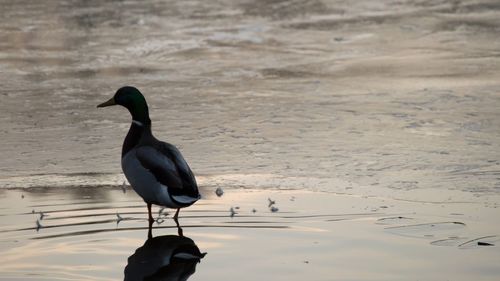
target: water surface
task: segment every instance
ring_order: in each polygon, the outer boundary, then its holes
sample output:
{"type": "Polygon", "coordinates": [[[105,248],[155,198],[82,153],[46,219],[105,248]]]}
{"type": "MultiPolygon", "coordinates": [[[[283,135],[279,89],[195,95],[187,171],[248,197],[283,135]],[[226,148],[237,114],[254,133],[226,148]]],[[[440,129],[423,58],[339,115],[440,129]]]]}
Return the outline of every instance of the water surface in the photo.
{"type": "Polygon", "coordinates": [[[179,276],[189,277],[189,280],[421,280],[497,280],[500,275],[498,264],[500,257],[500,229],[497,223],[498,210],[473,203],[445,203],[408,202],[317,192],[237,189],[229,190],[220,198],[211,193],[204,193],[204,198],[191,207],[181,211],[179,220],[185,237],[180,237],[172,219],[173,210],[153,208],[153,216],[158,220],[153,224],[152,239],[148,240],[147,213],[145,203],[128,187],[124,192],[119,188],[75,187],[59,188],[3,189],[0,193],[0,251],[0,280],[143,280],[137,277],[154,275],[162,280],[183,280],[179,276]],[[276,212],[269,210],[269,199],[275,202],[276,212]],[[196,255],[197,259],[180,259],[189,254],[196,255]],[[230,207],[237,212],[232,217],[230,207]]]}
{"type": "Polygon", "coordinates": [[[130,118],[124,109],[96,110],[95,105],[106,100],[122,85],[135,85],[142,90],[150,103],[154,129],[158,137],[180,147],[197,175],[206,176],[206,184],[229,183],[237,179],[239,186],[292,188],[405,197],[409,190],[458,190],[480,195],[498,194],[500,127],[498,81],[500,6],[496,1],[306,1],[205,1],[61,1],[46,3],[27,1],[4,1],[0,14],[1,147],[0,178],[2,187],[72,185],[121,184],[119,152],[130,118]],[[291,184],[284,179],[297,176],[299,184],[291,184]]]}
{"type": "Polygon", "coordinates": [[[498,280],[500,179],[500,113],[499,109],[500,5],[497,0],[431,1],[198,1],[3,1],[0,13],[0,187],[0,280],[121,280],[127,272],[149,272],[140,261],[152,255],[172,257],[182,249],[208,254],[196,261],[182,262],[177,258],[163,271],[175,276],[190,276],[190,280],[411,280],[498,280]],[[131,119],[123,108],[96,109],[96,105],[109,99],[120,86],[135,85],[148,97],[155,136],[178,146],[194,170],[205,197],[180,215],[186,239],[180,239],[168,215],[152,229],[156,240],[148,242],[144,203],[130,190],[122,193],[123,176],[120,169],[120,149],[131,119]],[[278,213],[268,209],[268,196],[277,201],[278,213]],[[227,191],[221,199],[212,194],[217,186],[227,191]],[[235,208],[237,215],[231,219],[229,208],[235,208]]]}

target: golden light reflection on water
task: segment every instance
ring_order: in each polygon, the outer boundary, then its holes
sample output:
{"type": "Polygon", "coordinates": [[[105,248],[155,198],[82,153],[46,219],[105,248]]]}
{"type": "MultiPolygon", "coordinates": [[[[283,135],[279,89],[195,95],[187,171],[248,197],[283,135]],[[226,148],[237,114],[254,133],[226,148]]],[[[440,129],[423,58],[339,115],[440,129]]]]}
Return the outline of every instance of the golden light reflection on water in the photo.
{"type": "MultiPolygon", "coordinates": [[[[210,196],[192,207],[182,211],[180,220],[185,234],[191,238],[200,250],[208,253],[197,266],[191,280],[214,280],[220,278],[218,268],[223,265],[228,276],[258,279],[268,277],[302,280],[308,276],[331,276],[339,280],[357,278],[368,280],[396,276],[407,276],[428,269],[423,275],[431,279],[446,272],[461,281],[474,276],[469,272],[453,273],[460,264],[496,272],[496,261],[500,256],[498,246],[482,247],[470,242],[465,249],[459,245],[479,237],[489,235],[485,242],[496,244],[500,242],[498,225],[491,223],[496,209],[467,203],[437,204],[299,191],[243,190],[227,189],[222,197],[210,196]],[[269,198],[280,209],[276,213],[269,210],[269,198]],[[428,257],[437,257],[442,261],[438,268],[428,257]],[[460,229],[448,226],[447,222],[460,221],[460,229]],[[230,216],[229,207],[239,207],[236,215],[230,216]],[[249,265],[260,270],[255,272],[249,265]],[[459,216],[457,210],[463,211],[459,216]]],[[[36,279],[67,278],[75,280],[114,280],[122,278],[128,257],[145,244],[147,237],[146,209],[140,199],[132,192],[124,193],[119,189],[96,188],[96,194],[90,189],[80,193],[80,198],[75,197],[76,192],[61,192],[60,188],[48,189],[43,197],[32,194],[30,190],[4,190],[0,199],[3,203],[0,245],[3,254],[0,260],[0,272],[5,276],[14,278],[37,275],[36,279]],[[44,226],[37,232],[33,224],[40,215],[30,213],[34,205],[38,205],[37,211],[51,211],[40,223],[44,226]],[[127,220],[116,222],[116,213],[126,214],[127,220]],[[104,204],[102,198],[114,198],[104,204]],[[96,196],[104,193],[105,197],[96,196]]],[[[152,236],[176,235],[176,228],[167,216],[164,222],[154,224],[152,236]]]]}
{"type": "MultiPolygon", "coordinates": [[[[205,198],[181,214],[186,234],[199,246],[211,250],[191,279],[205,280],[404,280],[414,276],[427,280],[456,280],[499,279],[498,221],[499,127],[498,37],[500,4],[493,1],[470,1],[174,1],[72,1],[6,1],[0,11],[1,96],[0,137],[0,279],[26,279],[121,280],[129,256],[146,244],[145,206],[130,189],[124,194],[118,187],[123,180],[117,159],[122,139],[105,136],[123,136],[128,126],[129,116],[108,116],[93,109],[95,104],[123,84],[132,84],[146,90],[159,136],[179,145],[198,174],[205,198]],[[227,189],[222,199],[212,194],[217,186],[227,189]],[[277,212],[269,209],[268,199],[276,200],[277,212]],[[35,187],[24,191],[1,189],[35,187]],[[117,223],[117,213],[126,218],[117,223]],[[390,224],[378,219],[391,218],[390,224]]],[[[152,229],[156,237],[176,233],[168,217],[152,229]]]]}

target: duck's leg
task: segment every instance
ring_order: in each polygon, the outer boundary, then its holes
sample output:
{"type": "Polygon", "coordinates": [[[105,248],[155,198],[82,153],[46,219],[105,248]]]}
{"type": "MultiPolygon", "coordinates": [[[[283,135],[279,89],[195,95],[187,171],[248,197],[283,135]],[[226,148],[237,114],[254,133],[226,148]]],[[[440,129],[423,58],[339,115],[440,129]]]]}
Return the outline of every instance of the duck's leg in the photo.
{"type": "Polygon", "coordinates": [[[153,220],[151,209],[152,205],[151,203],[147,203],[148,213],[149,222],[151,225],[154,221],[154,218],[153,220]]]}
{"type": "Polygon", "coordinates": [[[148,239],[151,239],[152,237],[152,228],[153,222],[151,221],[149,221],[148,228],[148,239]]]}
{"type": "Polygon", "coordinates": [[[174,220],[177,224],[178,220],[178,216],[180,211],[180,208],[178,208],[174,216],[173,217],[174,220]]]}
{"type": "Polygon", "coordinates": [[[178,234],[179,236],[183,236],[183,231],[179,224],[178,220],[178,216],[179,214],[180,208],[178,208],[173,218],[177,226],[178,230],[178,234]]]}
{"type": "Polygon", "coordinates": [[[177,224],[178,232],[178,236],[179,236],[183,237],[183,229],[178,225],[180,224],[177,224]]]}

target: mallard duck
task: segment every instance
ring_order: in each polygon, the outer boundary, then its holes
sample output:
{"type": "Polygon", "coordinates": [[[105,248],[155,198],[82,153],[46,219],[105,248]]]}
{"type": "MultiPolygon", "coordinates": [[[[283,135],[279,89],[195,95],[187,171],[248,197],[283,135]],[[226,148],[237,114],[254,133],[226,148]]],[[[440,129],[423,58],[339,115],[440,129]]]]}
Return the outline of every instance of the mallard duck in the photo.
{"type": "Polygon", "coordinates": [[[200,195],[194,175],[180,151],[173,145],[156,139],[152,133],[147,102],[141,92],[134,87],[126,86],[119,89],[111,99],[96,107],[105,107],[115,105],[121,105],[128,109],[132,117],[131,125],[122,147],[121,162],[122,169],[128,181],[137,194],[141,196],[147,205],[150,226],[154,221],[151,211],[152,204],[158,205],[177,210],[173,218],[178,227],[178,217],[180,209],[191,205],[199,199],[200,195]]]}

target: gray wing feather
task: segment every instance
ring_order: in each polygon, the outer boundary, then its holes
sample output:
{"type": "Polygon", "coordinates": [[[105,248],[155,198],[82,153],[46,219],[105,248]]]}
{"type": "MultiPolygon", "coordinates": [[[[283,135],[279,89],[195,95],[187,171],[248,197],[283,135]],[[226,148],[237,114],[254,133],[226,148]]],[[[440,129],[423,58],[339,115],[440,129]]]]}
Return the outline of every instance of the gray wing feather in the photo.
{"type": "Polygon", "coordinates": [[[193,195],[197,195],[198,191],[197,184],[194,175],[186,161],[179,150],[174,146],[170,144],[162,142],[161,150],[163,154],[169,155],[169,157],[174,163],[177,169],[177,171],[181,178],[184,188],[190,190],[193,195]]]}
{"type": "Polygon", "coordinates": [[[147,169],[152,172],[152,173],[159,182],[168,187],[171,188],[181,189],[183,187],[182,180],[180,176],[175,163],[168,156],[161,153],[156,149],[152,147],[147,146],[143,146],[136,149],[136,154],[137,158],[143,167],[147,169]]]}

